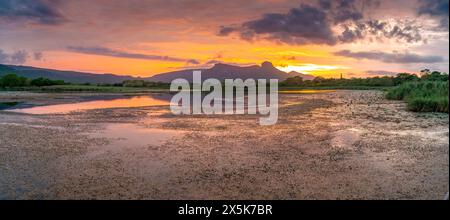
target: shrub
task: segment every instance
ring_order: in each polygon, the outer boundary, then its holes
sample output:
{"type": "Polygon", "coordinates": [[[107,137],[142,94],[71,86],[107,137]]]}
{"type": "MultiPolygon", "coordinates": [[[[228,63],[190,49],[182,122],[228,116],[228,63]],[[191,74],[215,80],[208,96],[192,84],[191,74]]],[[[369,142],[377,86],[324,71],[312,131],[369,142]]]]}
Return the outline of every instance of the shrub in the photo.
{"type": "Polygon", "coordinates": [[[61,80],[53,80],[45,78],[40,77],[40,78],[35,79],[31,80],[30,85],[33,86],[41,87],[44,86],[63,85],[65,84],[65,82],[61,80]]]}
{"type": "Polygon", "coordinates": [[[28,82],[27,78],[18,76],[15,74],[9,74],[0,78],[0,87],[8,87],[6,88],[13,87],[22,87],[27,85],[28,83],[28,82]]]}
{"type": "Polygon", "coordinates": [[[423,112],[449,112],[449,81],[421,81],[419,82],[411,82],[402,84],[399,86],[389,90],[387,94],[386,93],[386,98],[393,100],[405,100],[408,104],[408,109],[412,111],[423,112]]]}

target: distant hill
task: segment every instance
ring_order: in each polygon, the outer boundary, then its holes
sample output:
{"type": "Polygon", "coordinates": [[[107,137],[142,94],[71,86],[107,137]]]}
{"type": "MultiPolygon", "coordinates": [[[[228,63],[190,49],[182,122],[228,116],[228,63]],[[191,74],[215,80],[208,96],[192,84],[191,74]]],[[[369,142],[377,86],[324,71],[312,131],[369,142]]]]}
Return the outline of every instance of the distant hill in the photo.
{"type": "MultiPolygon", "coordinates": [[[[304,80],[312,80],[316,77],[313,76],[295,72],[287,73],[280,70],[276,68],[269,62],[264,62],[261,66],[257,65],[243,67],[224,64],[217,64],[209,69],[200,69],[202,72],[202,79],[215,78],[221,81],[225,79],[229,79],[240,78],[244,80],[249,79],[277,79],[283,81],[291,77],[298,76],[303,77],[304,80]]],[[[187,70],[183,70],[172,72],[165,73],[156,75],[148,78],[145,78],[146,80],[162,82],[170,82],[175,79],[179,78],[183,78],[188,80],[188,81],[192,82],[192,72],[198,69],[189,69],[187,70]]]]}
{"type": "Polygon", "coordinates": [[[55,80],[63,80],[67,82],[76,83],[107,83],[111,84],[116,83],[120,83],[126,80],[139,79],[134,77],[129,76],[125,76],[110,74],[98,74],[81,72],[69,71],[64,71],[49,69],[38,68],[34,67],[24,66],[2,65],[0,63],[0,76],[11,73],[14,73],[21,76],[33,79],[41,77],[47,78],[55,80]]]}
{"type": "MultiPolygon", "coordinates": [[[[107,83],[109,84],[120,83],[126,80],[145,80],[149,81],[170,83],[173,79],[182,78],[186,79],[192,83],[192,73],[194,69],[183,70],[155,75],[155,76],[144,78],[140,78],[129,76],[125,76],[110,74],[98,74],[82,72],[69,71],[65,71],[24,66],[4,65],[0,64],[0,76],[11,73],[32,79],[42,77],[57,80],[62,80],[73,83],[107,83]]],[[[287,73],[277,69],[269,62],[264,62],[261,66],[257,65],[243,67],[224,64],[217,64],[209,69],[195,69],[202,71],[202,79],[215,78],[219,80],[239,78],[244,79],[277,79],[281,81],[294,76],[301,76],[305,80],[311,80],[315,78],[314,76],[304,74],[295,72],[287,73]]]]}

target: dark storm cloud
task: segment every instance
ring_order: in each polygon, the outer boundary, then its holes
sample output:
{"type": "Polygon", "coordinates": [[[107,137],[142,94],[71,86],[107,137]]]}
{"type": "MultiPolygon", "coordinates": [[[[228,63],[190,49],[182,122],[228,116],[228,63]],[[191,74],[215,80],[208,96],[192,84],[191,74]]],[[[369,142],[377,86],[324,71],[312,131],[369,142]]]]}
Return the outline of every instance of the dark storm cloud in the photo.
{"type": "Polygon", "coordinates": [[[29,56],[28,52],[24,50],[20,50],[13,53],[9,54],[0,49],[0,63],[5,64],[24,64],[27,60],[29,56]]]}
{"type": "Polygon", "coordinates": [[[233,32],[238,32],[242,39],[247,40],[252,40],[260,35],[264,35],[266,39],[277,41],[290,44],[305,44],[309,43],[335,45],[339,39],[332,29],[333,25],[342,23],[348,21],[357,21],[363,18],[362,12],[357,9],[356,2],[367,2],[364,0],[322,0],[316,5],[301,4],[298,8],[293,8],[287,13],[277,13],[265,14],[259,19],[243,23],[240,28],[224,26],[220,28],[219,35],[224,36],[231,34],[233,32]]]}
{"type": "Polygon", "coordinates": [[[418,10],[419,15],[428,15],[440,19],[440,27],[445,29],[448,30],[449,26],[449,0],[419,0],[420,4],[420,6],[418,10]]]}
{"type": "Polygon", "coordinates": [[[46,25],[55,25],[60,24],[66,21],[66,20],[62,14],[56,6],[59,5],[60,0],[0,0],[0,21],[5,20],[9,22],[23,21],[36,23],[46,25]]]}
{"type": "Polygon", "coordinates": [[[134,53],[130,53],[123,51],[115,50],[103,47],[81,47],[71,46],[67,48],[67,49],[73,52],[86,54],[106,56],[112,57],[125,58],[135,59],[152,60],[166,61],[179,62],[184,62],[192,64],[197,64],[200,62],[199,61],[191,59],[184,59],[166,56],[154,55],[142,54],[134,53]]]}
{"type": "Polygon", "coordinates": [[[357,9],[356,5],[357,1],[355,0],[342,0],[338,1],[334,1],[338,4],[335,6],[335,10],[330,10],[331,8],[325,10],[328,10],[333,14],[332,18],[333,16],[334,23],[338,24],[349,20],[352,21],[357,21],[362,19],[363,17],[363,13],[361,10],[357,9]]]}
{"type": "Polygon", "coordinates": [[[387,53],[378,51],[362,52],[353,52],[349,50],[343,50],[334,53],[335,55],[357,59],[362,59],[375,60],[380,61],[386,63],[404,63],[402,64],[411,63],[437,63],[444,62],[444,58],[439,56],[424,56],[416,54],[410,53],[387,53]]]}
{"type": "Polygon", "coordinates": [[[345,31],[339,36],[339,40],[344,43],[351,42],[364,39],[368,36],[381,39],[382,38],[390,39],[394,39],[410,43],[419,42],[423,40],[422,36],[418,27],[411,25],[407,25],[401,26],[397,24],[391,24],[387,22],[376,20],[373,20],[354,24],[347,26],[344,25],[345,31]]]}
{"type": "Polygon", "coordinates": [[[330,9],[332,6],[332,1],[330,0],[319,0],[319,3],[318,3],[320,7],[326,10],[330,9]]]}
{"type": "Polygon", "coordinates": [[[423,40],[418,27],[409,24],[405,25],[393,24],[383,21],[364,19],[364,11],[370,9],[379,7],[381,1],[373,0],[318,0],[316,4],[301,4],[298,8],[293,8],[287,13],[279,13],[265,14],[259,19],[242,23],[240,26],[222,26],[219,31],[218,36],[226,36],[231,34],[236,31],[242,39],[250,41],[259,38],[290,44],[307,44],[309,43],[334,45],[340,43],[349,43],[365,39],[369,37],[394,39],[411,43],[423,40]],[[337,26],[343,28],[343,31],[338,32],[333,29],[337,26]]]}
{"type": "Polygon", "coordinates": [[[235,30],[239,31],[242,39],[251,40],[257,35],[266,34],[268,38],[287,43],[295,43],[300,44],[304,43],[335,44],[336,40],[334,36],[325,11],[313,6],[303,4],[298,8],[293,8],[286,14],[276,13],[266,14],[260,19],[247,22],[237,29],[233,29],[222,27],[219,32],[224,35],[229,34],[235,30]]]}

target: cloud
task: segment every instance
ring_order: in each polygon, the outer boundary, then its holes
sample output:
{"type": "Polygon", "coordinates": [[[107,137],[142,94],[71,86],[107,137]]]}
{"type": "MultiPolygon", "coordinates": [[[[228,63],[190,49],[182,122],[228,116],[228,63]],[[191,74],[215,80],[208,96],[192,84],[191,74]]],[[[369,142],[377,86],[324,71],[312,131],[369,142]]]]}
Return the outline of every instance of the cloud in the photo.
{"type": "Polygon", "coordinates": [[[200,64],[200,61],[194,59],[190,59],[186,61],[187,64],[198,65],[200,64]]]}
{"type": "Polygon", "coordinates": [[[41,52],[34,52],[33,55],[34,60],[39,61],[41,61],[43,58],[43,53],[41,52]]]}
{"type": "Polygon", "coordinates": [[[364,16],[362,10],[357,9],[357,3],[360,2],[363,4],[367,3],[365,2],[370,2],[372,1],[368,1],[346,0],[337,0],[339,1],[332,0],[328,0],[329,4],[325,4],[323,3],[327,1],[322,0],[320,5],[321,5],[324,10],[326,10],[330,13],[334,23],[337,24],[347,21],[357,21],[363,19],[364,16]],[[334,4],[334,8],[333,10],[333,6],[334,4]]]}
{"type": "Polygon", "coordinates": [[[60,0],[2,0],[0,3],[0,21],[5,20],[9,22],[13,22],[20,21],[30,22],[45,25],[57,25],[62,23],[66,21],[65,17],[62,14],[56,6],[59,5],[60,0]]]}
{"type": "Polygon", "coordinates": [[[26,63],[27,60],[29,56],[27,51],[23,50],[20,50],[10,54],[6,53],[2,50],[0,48],[0,63],[7,64],[14,64],[12,65],[20,64],[18,65],[26,63]]]}
{"type": "Polygon", "coordinates": [[[362,59],[375,60],[380,61],[386,63],[400,63],[404,64],[409,63],[437,63],[444,62],[444,58],[439,56],[425,56],[416,54],[408,53],[387,53],[378,51],[362,52],[352,52],[349,50],[342,50],[334,53],[335,55],[357,59],[362,59]]]}
{"type": "Polygon", "coordinates": [[[347,43],[365,39],[365,38],[370,37],[382,40],[383,38],[388,39],[394,39],[398,41],[403,41],[408,43],[412,43],[419,42],[424,40],[420,32],[420,28],[411,24],[405,24],[393,23],[385,21],[375,20],[369,20],[371,21],[360,22],[353,24],[348,25],[344,25],[345,30],[343,31],[341,36],[339,36],[339,40],[344,43],[347,43]]]}
{"type": "Polygon", "coordinates": [[[218,33],[216,34],[219,36],[227,36],[233,32],[237,30],[233,27],[229,26],[221,26],[218,33]]]}
{"type": "Polygon", "coordinates": [[[334,45],[336,41],[325,11],[313,6],[301,4],[300,7],[291,9],[288,13],[284,14],[279,13],[265,14],[262,18],[244,23],[239,28],[221,27],[219,33],[226,36],[233,32],[238,31],[242,39],[249,40],[253,40],[258,35],[264,35],[268,39],[291,44],[300,44],[313,43],[334,45]]]}
{"type": "Polygon", "coordinates": [[[124,51],[116,50],[111,49],[103,47],[82,47],[70,46],[66,48],[68,49],[68,50],[73,52],[87,54],[105,56],[123,58],[137,59],[148,60],[171,61],[174,62],[185,62],[191,64],[199,64],[199,61],[192,59],[186,59],[178,58],[167,56],[153,55],[134,53],[129,53],[124,51]]]}
{"type": "Polygon", "coordinates": [[[393,39],[410,43],[418,42],[423,40],[418,27],[411,24],[404,24],[394,21],[384,21],[369,19],[365,19],[365,11],[379,7],[382,2],[374,0],[318,0],[316,4],[302,4],[298,7],[290,9],[288,13],[276,13],[264,14],[262,18],[245,22],[240,25],[220,26],[217,36],[227,36],[233,33],[238,33],[241,39],[249,41],[253,41],[256,39],[262,39],[291,44],[318,44],[335,45],[339,43],[350,43],[363,40],[375,38],[382,40],[385,39],[393,39]]]}
{"type": "Polygon", "coordinates": [[[9,55],[4,53],[3,50],[0,49],[0,63],[8,63],[9,61],[9,55]]]}
{"type": "Polygon", "coordinates": [[[440,28],[444,28],[443,29],[448,31],[449,27],[449,0],[419,0],[420,4],[420,6],[418,9],[418,14],[421,15],[428,15],[440,19],[440,28]]]}

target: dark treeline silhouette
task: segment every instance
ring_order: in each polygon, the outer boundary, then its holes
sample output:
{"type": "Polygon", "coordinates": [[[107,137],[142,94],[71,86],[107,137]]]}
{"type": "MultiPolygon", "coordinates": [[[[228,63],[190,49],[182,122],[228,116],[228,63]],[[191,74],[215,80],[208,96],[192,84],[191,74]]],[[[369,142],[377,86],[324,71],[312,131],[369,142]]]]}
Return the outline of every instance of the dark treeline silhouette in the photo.
{"type": "Polygon", "coordinates": [[[43,78],[29,79],[24,77],[18,76],[15,74],[8,74],[1,77],[0,78],[0,87],[5,88],[25,87],[30,86],[42,87],[43,86],[62,85],[66,84],[64,81],[60,80],[53,80],[45,78],[43,78]]]}
{"type": "Polygon", "coordinates": [[[328,79],[321,77],[317,77],[313,80],[304,80],[300,77],[293,77],[286,80],[280,83],[280,87],[359,87],[388,87],[397,86],[402,84],[406,82],[415,82],[424,80],[427,81],[448,81],[448,74],[435,71],[431,72],[427,70],[423,70],[420,78],[417,74],[400,73],[396,76],[373,77],[369,78],[355,78],[347,79],[343,78],[339,79],[333,79],[335,78],[328,79]]]}
{"type": "Polygon", "coordinates": [[[122,83],[123,88],[124,87],[151,87],[149,88],[158,87],[165,87],[170,88],[170,84],[169,83],[157,82],[148,81],[142,80],[127,80],[122,83]]]}

